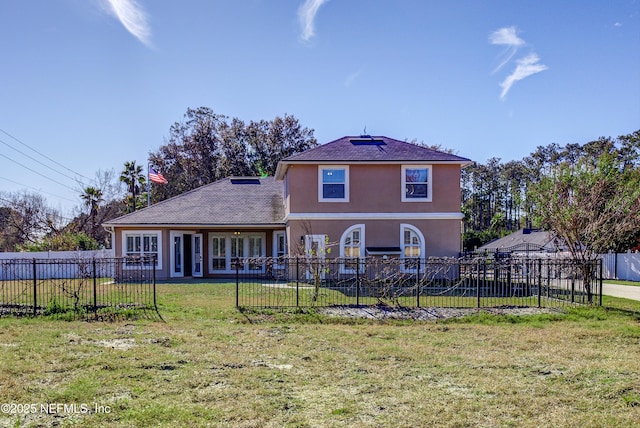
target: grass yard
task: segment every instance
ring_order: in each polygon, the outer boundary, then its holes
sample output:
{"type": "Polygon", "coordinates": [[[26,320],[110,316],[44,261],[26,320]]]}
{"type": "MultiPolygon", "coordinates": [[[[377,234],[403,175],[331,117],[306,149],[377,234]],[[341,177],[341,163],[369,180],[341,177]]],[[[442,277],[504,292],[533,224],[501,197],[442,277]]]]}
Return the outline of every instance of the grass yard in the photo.
{"type": "Polygon", "coordinates": [[[619,280],[604,280],[603,282],[611,284],[625,285],[630,286],[640,286],[640,282],[631,281],[619,280]]]}
{"type": "Polygon", "coordinates": [[[596,308],[573,309],[565,314],[548,314],[522,317],[477,315],[463,319],[433,322],[341,320],[308,313],[239,313],[234,307],[234,285],[202,283],[187,284],[158,284],[158,299],[162,320],[126,320],[109,323],[6,318],[0,319],[0,394],[1,400],[0,426],[129,426],[343,427],[422,426],[532,427],[549,426],[567,427],[640,426],[640,322],[637,316],[596,308]]]}

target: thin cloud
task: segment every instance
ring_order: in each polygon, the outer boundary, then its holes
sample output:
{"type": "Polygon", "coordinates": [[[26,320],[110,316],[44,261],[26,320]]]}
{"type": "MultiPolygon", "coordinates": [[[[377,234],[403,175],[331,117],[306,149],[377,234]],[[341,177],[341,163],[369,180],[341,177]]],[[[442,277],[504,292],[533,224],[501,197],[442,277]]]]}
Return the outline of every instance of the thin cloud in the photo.
{"type": "Polygon", "coordinates": [[[548,69],[546,65],[539,63],[540,59],[534,52],[525,57],[518,60],[516,68],[500,85],[502,89],[500,97],[503,100],[515,82],[548,69]]]}
{"type": "Polygon", "coordinates": [[[501,63],[492,72],[495,73],[505,66],[513,57],[516,53],[518,49],[526,44],[524,40],[518,37],[516,28],[513,26],[511,27],[504,27],[490,34],[489,39],[490,43],[494,45],[502,45],[506,46],[505,56],[501,63]]]}
{"type": "Polygon", "coordinates": [[[302,32],[300,37],[305,41],[310,40],[315,34],[315,18],[318,11],[321,6],[329,0],[306,0],[300,7],[298,11],[298,16],[302,32]]]}
{"type": "Polygon", "coordinates": [[[144,45],[151,47],[151,31],[147,21],[147,17],[143,8],[138,4],[136,0],[107,0],[109,13],[116,17],[125,28],[144,45]]]}
{"type": "Polygon", "coordinates": [[[518,46],[524,45],[525,41],[518,37],[516,28],[513,26],[509,27],[505,27],[495,31],[489,37],[491,44],[501,45],[518,46]]]}
{"type": "Polygon", "coordinates": [[[344,83],[345,87],[349,88],[352,84],[360,75],[362,71],[363,70],[359,70],[355,72],[354,72],[347,76],[344,83]]]}
{"type": "MultiPolygon", "coordinates": [[[[504,79],[500,84],[502,91],[500,97],[503,101],[511,88],[516,82],[548,69],[546,65],[539,63],[540,59],[536,53],[532,52],[528,55],[516,60],[516,66],[513,72],[504,79]]],[[[493,45],[497,45],[506,46],[505,57],[498,66],[494,69],[492,74],[497,72],[510,62],[516,54],[520,48],[528,44],[517,35],[517,30],[515,26],[499,28],[489,35],[489,42],[493,45]]]]}

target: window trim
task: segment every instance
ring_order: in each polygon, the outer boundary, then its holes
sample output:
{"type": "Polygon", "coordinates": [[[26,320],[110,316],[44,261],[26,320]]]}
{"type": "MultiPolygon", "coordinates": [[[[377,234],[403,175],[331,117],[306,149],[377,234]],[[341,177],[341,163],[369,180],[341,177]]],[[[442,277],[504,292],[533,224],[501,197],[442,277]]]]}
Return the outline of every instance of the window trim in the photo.
{"type": "Polygon", "coordinates": [[[401,170],[401,202],[432,202],[432,191],[433,187],[432,183],[433,167],[431,164],[419,164],[415,165],[402,165],[401,170]],[[407,184],[406,179],[406,169],[427,169],[427,198],[406,198],[406,188],[407,184]]]}
{"type": "MultiPolygon", "coordinates": [[[[210,274],[212,274],[224,272],[228,272],[230,269],[229,265],[227,261],[228,257],[228,252],[227,247],[228,243],[227,234],[213,233],[215,234],[209,234],[208,239],[208,246],[209,252],[208,259],[208,269],[210,274]],[[225,269],[214,269],[213,265],[214,256],[214,247],[213,242],[215,238],[220,238],[224,239],[224,251],[225,269]]],[[[216,257],[216,259],[224,259],[221,257],[216,257]]]]}
{"type": "MultiPolygon", "coordinates": [[[[365,257],[365,223],[357,224],[351,226],[344,231],[340,239],[340,259],[349,259],[353,258],[345,255],[345,242],[347,237],[354,231],[359,229],[360,233],[360,242],[359,244],[360,254],[359,258],[362,259],[365,257]]],[[[356,273],[356,269],[346,267],[344,262],[340,264],[340,273],[356,273]]],[[[360,272],[362,272],[363,267],[361,264],[360,268],[360,272]]]]}
{"type": "Polygon", "coordinates": [[[349,190],[350,186],[349,173],[349,165],[318,165],[318,202],[349,202],[349,196],[350,198],[349,190]],[[323,174],[324,170],[328,170],[331,169],[344,170],[345,177],[344,178],[344,198],[325,198],[323,195],[323,174]]]}
{"type": "Polygon", "coordinates": [[[415,226],[410,224],[402,223],[400,226],[400,244],[401,252],[400,257],[401,261],[401,268],[402,272],[414,273],[418,270],[414,269],[409,269],[405,267],[404,260],[415,258],[413,257],[405,257],[405,249],[404,234],[406,230],[411,230],[417,235],[420,240],[420,256],[416,259],[422,260],[426,258],[425,253],[425,238],[420,229],[415,226]]]}
{"type": "MultiPolygon", "coordinates": [[[[127,258],[127,240],[128,236],[140,236],[141,240],[141,255],[144,251],[143,247],[144,243],[144,235],[155,235],[157,238],[157,260],[156,269],[161,270],[163,265],[162,261],[163,261],[162,230],[123,230],[121,233],[122,242],[121,244],[122,256],[127,258]]],[[[124,269],[134,269],[137,267],[129,266],[125,263],[124,265],[124,269]]]]}

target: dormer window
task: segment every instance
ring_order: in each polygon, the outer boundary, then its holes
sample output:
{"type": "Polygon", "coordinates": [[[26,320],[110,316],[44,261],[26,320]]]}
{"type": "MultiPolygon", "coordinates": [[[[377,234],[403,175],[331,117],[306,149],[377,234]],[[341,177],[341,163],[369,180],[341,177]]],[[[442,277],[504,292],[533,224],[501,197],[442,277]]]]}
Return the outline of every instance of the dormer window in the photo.
{"type": "Polygon", "coordinates": [[[344,165],[340,166],[328,165],[323,166],[319,166],[318,173],[318,185],[319,202],[349,202],[349,167],[344,165]]]}
{"type": "Polygon", "coordinates": [[[431,167],[430,165],[409,165],[405,166],[402,166],[402,202],[429,202],[432,200],[431,167]]]}

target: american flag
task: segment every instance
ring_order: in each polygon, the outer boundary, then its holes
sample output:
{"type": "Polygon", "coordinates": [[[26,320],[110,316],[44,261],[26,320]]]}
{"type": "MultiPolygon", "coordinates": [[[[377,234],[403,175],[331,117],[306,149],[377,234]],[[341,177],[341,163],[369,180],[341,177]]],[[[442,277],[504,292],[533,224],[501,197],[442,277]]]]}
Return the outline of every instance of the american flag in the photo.
{"type": "Polygon", "coordinates": [[[167,184],[168,182],[162,174],[158,172],[152,167],[149,166],[149,178],[151,182],[161,184],[167,184]]]}

